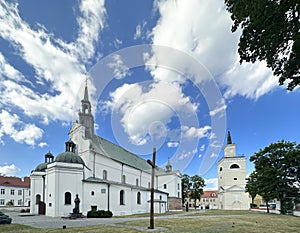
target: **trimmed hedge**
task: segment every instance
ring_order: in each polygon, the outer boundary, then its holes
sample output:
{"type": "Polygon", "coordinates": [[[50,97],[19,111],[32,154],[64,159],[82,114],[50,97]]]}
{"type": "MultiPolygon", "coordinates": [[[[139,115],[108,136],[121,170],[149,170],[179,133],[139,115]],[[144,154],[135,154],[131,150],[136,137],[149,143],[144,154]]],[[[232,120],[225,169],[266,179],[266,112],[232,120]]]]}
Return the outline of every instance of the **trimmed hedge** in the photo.
{"type": "Polygon", "coordinates": [[[108,210],[107,211],[103,210],[90,210],[89,212],[88,210],[87,217],[90,218],[109,218],[113,216],[112,212],[108,210]]]}
{"type": "Polygon", "coordinates": [[[0,211],[0,224],[10,224],[12,220],[10,217],[4,214],[0,211]]]}

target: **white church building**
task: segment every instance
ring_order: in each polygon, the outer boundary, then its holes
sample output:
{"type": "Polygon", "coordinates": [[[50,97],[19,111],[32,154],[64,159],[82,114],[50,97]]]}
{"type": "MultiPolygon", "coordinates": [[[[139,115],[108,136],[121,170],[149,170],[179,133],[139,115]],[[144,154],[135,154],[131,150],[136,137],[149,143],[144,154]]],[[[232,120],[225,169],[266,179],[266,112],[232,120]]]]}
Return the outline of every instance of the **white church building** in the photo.
{"type": "Polygon", "coordinates": [[[230,133],[228,130],[227,143],[224,147],[224,157],[217,163],[218,173],[218,208],[226,210],[246,210],[250,209],[250,205],[251,199],[249,193],[246,193],[245,189],[246,183],[246,156],[236,156],[236,144],[233,144],[230,133]]]}
{"type": "MultiPolygon", "coordinates": [[[[138,213],[146,213],[150,211],[150,202],[151,168],[147,161],[109,141],[94,134],[94,119],[91,110],[91,105],[89,99],[87,86],[86,85],[83,99],[81,102],[82,109],[79,115],[79,122],[74,123],[69,133],[70,140],[66,142],[66,151],[54,157],[49,151],[45,156],[45,162],[37,166],[31,173],[31,213],[57,217],[66,216],[73,212],[74,204],[74,200],[77,194],[80,200],[79,207],[80,212],[84,215],[93,208],[100,210],[108,210],[112,211],[114,216],[123,215],[128,215],[138,213]]],[[[170,210],[181,210],[181,175],[180,171],[173,171],[169,160],[165,169],[158,167],[155,170],[155,178],[154,209],[156,213],[163,213],[170,210]]]]}

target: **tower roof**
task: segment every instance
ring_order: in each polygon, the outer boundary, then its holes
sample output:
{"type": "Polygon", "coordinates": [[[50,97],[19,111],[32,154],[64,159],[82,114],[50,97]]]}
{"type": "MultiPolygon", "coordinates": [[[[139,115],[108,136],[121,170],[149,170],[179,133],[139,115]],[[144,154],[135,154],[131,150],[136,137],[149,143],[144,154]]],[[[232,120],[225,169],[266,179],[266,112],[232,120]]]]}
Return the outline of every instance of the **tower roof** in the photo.
{"type": "Polygon", "coordinates": [[[89,101],[88,92],[88,88],[86,84],[84,94],[84,99],[82,100],[86,101],[89,101]]]}
{"type": "Polygon", "coordinates": [[[228,129],[227,140],[227,144],[232,144],[232,141],[230,132],[228,129]]]}

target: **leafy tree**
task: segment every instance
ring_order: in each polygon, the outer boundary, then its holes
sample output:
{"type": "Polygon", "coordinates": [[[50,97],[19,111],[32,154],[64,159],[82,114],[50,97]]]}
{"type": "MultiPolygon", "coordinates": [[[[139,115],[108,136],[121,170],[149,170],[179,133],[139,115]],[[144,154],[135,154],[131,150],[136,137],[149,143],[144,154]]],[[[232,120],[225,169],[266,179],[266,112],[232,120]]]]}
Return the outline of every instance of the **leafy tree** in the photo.
{"type": "Polygon", "coordinates": [[[190,176],[186,174],[183,174],[181,181],[182,193],[182,203],[186,202],[185,201],[185,197],[186,198],[188,197],[188,193],[192,185],[191,181],[190,180],[190,176]]]}
{"type": "Polygon", "coordinates": [[[254,200],[256,196],[258,193],[257,180],[257,176],[256,172],[252,172],[249,176],[250,177],[246,179],[247,181],[246,185],[245,189],[246,187],[246,192],[248,192],[251,196],[252,200],[252,204],[254,204],[254,200]]]}
{"type": "Polygon", "coordinates": [[[238,52],[240,56],[240,62],[247,61],[245,62],[266,61],[268,67],[272,68],[274,75],[279,76],[279,84],[282,85],[287,80],[289,80],[288,86],[288,90],[292,90],[298,85],[300,85],[300,29],[300,23],[299,19],[300,11],[300,7],[299,0],[239,0],[224,0],[233,21],[232,31],[234,32],[241,28],[242,32],[239,43],[238,52]]]}
{"type": "Polygon", "coordinates": [[[284,215],[291,208],[290,205],[292,200],[299,197],[299,189],[295,185],[300,183],[300,171],[299,167],[300,163],[300,145],[298,145],[294,142],[289,142],[282,140],[275,143],[273,143],[256,153],[250,157],[250,161],[254,162],[255,166],[255,186],[257,189],[257,194],[261,195],[265,199],[267,203],[272,199],[276,198],[280,201],[281,205],[281,211],[284,215]]]}
{"type": "Polygon", "coordinates": [[[196,209],[196,200],[199,199],[200,201],[201,196],[203,193],[203,189],[205,185],[205,182],[203,178],[198,175],[195,175],[191,177],[192,186],[191,197],[193,200],[194,198],[194,206],[196,209]]]}

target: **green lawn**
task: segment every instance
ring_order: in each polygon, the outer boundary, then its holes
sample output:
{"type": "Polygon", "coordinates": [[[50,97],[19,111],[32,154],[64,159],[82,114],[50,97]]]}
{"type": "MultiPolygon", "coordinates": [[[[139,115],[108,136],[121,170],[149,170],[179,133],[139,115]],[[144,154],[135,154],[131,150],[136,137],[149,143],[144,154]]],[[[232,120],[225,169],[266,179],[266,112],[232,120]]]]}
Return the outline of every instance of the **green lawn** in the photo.
{"type": "MultiPolygon", "coordinates": [[[[270,233],[268,232],[285,233],[287,232],[292,233],[300,232],[300,218],[298,217],[261,213],[246,211],[232,211],[212,210],[205,213],[192,213],[186,217],[182,218],[155,219],[155,227],[162,227],[168,230],[162,232],[171,233],[183,232],[196,233],[201,232],[208,233],[224,232],[261,233],[270,233]]],[[[149,220],[144,220],[132,221],[128,217],[128,222],[120,224],[120,227],[103,226],[103,225],[87,227],[81,227],[62,229],[38,229],[16,224],[4,225],[0,225],[0,232],[11,233],[23,232],[24,233],[53,233],[64,232],[68,233],[85,232],[91,233],[96,232],[102,233],[107,232],[119,232],[130,233],[141,232],[137,230],[125,228],[124,225],[129,226],[140,226],[147,227],[149,224],[149,220]]]]}

